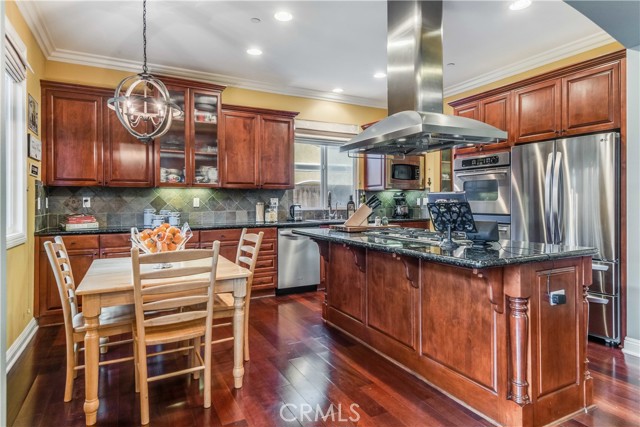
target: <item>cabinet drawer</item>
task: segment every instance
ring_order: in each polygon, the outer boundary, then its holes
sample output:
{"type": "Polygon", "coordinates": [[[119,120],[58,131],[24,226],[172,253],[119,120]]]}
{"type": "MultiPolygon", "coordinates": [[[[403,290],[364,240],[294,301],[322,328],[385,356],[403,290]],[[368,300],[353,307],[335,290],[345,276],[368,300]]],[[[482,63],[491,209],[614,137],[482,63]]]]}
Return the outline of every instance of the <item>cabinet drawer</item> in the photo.
{"type": "MultiPolygon", "coordinates": [[[[66,235],[62,237],[67,250],[86,249],[99,249],[99,235],[66,235]]],[[[53,242],[55,238],[51,237],[45,237],[47,238],[40,237],[40,250],[44,251],[44,242],[53,242]]]]}
{"type": "Polygon", "coordinates": [[[264,255],[275,255],[277,252],[277,241],[272,239],[266,240],[263,238],[261,245],[259,254],[259,258],[261,258],[263,254],[264,255]]]}
{"type": "Polygon", "coordinates": [[[124,233],[120,234],[103,234],[99,236],[100,249],[111,248],[120,248],[131,247],[131,243],[130,239],[131,237],[129,233],[124,233]]]}
{"type": "Polygon", "coordinates": [[[265,256],[259,255],[257,262],[256,260],[255,274],[276,271],[277,265],[277,259],[276,255],[265,256]]]}
{"type": "Polygon", "coordinates": [[[131,256],[131,248],[127,247],[123,247],[119,248],[100,249],[100,259],[111,258],[125,258],[131,256]]]}
{"type": "Polygon", "coordinates": [[[269,239],[276,239],[277,237],[277,229],[274,227],[266,227],[264,228],[252,228],[254,229],[249,228],[248,231],[249,233],[253,233],[257,234],[262,231],[264,234],[263,239],[263,243],[264,245],[264,240],[269,239]]]}
{"type": "Polygon", "coordinates": [[[253,280],[252,285],[252,289],[268,289],[275,288],[277,284],[277,273],[271,273],[269,274],[255,274],[253,280]]]}
{"type": "Polygon", "coordinates": [[[222,241],[231,241],[238,242],[242,231],[241,229],[226,229],[222,230],[208,230],[200,231],[200,242],[205,243],[210,243],[216,240],[222,241]]]}

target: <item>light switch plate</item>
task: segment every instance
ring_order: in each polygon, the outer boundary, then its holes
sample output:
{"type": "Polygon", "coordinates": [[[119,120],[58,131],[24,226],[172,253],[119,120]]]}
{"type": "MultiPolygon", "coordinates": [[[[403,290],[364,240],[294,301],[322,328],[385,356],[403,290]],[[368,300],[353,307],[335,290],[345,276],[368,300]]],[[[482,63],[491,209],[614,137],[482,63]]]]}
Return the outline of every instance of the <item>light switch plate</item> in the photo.
{"type": "Polygon", "coordinates": [[[194,198],[193,199],[193,207],[197,208],[200,207],[200,199],[196,197],[194,198]]]}

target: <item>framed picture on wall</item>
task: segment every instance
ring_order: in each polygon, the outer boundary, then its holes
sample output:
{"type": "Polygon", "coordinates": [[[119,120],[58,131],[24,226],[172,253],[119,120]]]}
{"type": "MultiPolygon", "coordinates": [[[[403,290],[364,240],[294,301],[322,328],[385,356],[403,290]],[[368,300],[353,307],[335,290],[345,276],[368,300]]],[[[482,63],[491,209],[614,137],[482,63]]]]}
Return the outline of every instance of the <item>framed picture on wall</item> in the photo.
{"type": "Polygon", "coordinates": [[[28,128],[37,135],[39,134],[38,125],[38,104],[34,98],[29,94],[28,97],[28,128]]]}
{"type": "Polygon", "coordinates": [[[37,138],[32,135],[33,134],[28,134],[28,156],[35,160],[41,161],[41,141],[37,138]]]}

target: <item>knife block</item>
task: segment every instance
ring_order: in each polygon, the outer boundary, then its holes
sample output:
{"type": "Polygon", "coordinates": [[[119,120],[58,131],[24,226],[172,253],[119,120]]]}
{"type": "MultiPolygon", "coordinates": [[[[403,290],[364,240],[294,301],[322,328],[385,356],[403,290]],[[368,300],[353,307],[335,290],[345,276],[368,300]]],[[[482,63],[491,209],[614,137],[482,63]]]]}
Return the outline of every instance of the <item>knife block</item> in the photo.
{"type": "Polygon", "coordinates": [[[368,221],[368,217],[372,214],[373,210],[363,203],[354,213],[350,218],[345,221],[344,226],[353,227],[358,226],[367,225],[368,221]]]}

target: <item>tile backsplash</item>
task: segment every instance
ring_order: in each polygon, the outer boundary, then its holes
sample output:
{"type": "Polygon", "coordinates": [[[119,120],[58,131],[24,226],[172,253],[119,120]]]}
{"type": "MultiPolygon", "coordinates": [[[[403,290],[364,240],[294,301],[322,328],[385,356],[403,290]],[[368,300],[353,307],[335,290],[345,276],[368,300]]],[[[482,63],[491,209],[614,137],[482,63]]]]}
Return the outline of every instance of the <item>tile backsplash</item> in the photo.
{"type": "MultiPolygon", "coordinates": [[[[247,190],[192,188],[113,188],[91,187],[46,187],[37,181],[36,186],[36,197],[40,199],[41,209],[36,211],[35,224],[36,232],[49,227],[57,227],[67,214],[87,213],[95,216],[102,227],[136,226],[140,228],[143,224],[143,209],[153,208],[157,211],[164,209],[181,212],[181,221],[195,226],[226,222],[251,222],[255,220],[255,207],[257,202],[263,202],[267,207],[271,198],[279,199],[278,220],[283,221],[287,219],[289,206],[294,202],[293,190],[247,190]],[[91,208],[82,208],[82,200],[85,196],[90,198],[91,208]],[[201,204],[198,208],[193,207],[193,198],[198,198],[201,204]],[[48,198],[48,208],[44,205],[48,198]]],[[[392,217],[394,205],[393,191],[375,192],[383,203],[376,211],[376,215],[392,217]]],[[[416,208],[416,200],[423,192],[405,191],[412,218],[420,218],[420,210],[416,208]]],[[[320,219],[326,213],[322,210],[304,210],[305,219],[320,219]]],[[[339,213],[344,217],[343,204],[339,213]]],[[[367,191],[367,197],[375,193],[367,191]]]]}

